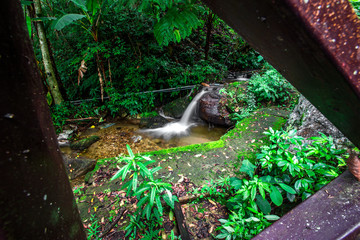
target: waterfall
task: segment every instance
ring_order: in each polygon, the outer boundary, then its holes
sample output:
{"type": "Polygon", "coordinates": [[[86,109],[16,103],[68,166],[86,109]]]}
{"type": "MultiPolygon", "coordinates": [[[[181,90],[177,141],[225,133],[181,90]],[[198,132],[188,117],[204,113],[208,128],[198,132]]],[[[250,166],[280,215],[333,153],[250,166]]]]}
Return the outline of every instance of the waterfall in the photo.
{"type": "Polygon", "coordinates": [[[154,129],[148,129],[142,130],[139,132],[144,132],[149,134],[155,137],[160,138],[169,139],[176,136],[182,136],[187,135],[189,134],[189,130],[193,125],[194,127],[195,123],[191,122],[191,118],[196,108],[198,102],[201,97],[206,93],[207,89],[208,88],[204,88],[200,93],[198,93],[190,103],[183,114],[183,115],[179,121],[169,123],[162,127],[154,129]]]}

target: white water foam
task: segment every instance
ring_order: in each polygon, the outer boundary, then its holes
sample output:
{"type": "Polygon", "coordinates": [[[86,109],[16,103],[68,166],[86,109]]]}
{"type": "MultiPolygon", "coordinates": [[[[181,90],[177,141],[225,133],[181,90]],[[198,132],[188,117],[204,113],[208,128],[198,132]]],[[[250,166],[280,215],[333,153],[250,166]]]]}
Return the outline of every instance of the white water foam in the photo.
{"type": "Polygon", "coordinates": [[[197,94],[188,106],[185,111],[182,117],[179,121],[169,123],[162,127],[154,129],[150,129],[140,130],[140,132],[148,133],[149,134],[154,137],[159,138],[163,138],[167,140],[168,140],[174,137],[177,137],[189,135],[189,131],[191,127],[196,125],[195,123],[191,122],[191,118],[196,108],[198,102],[202,95],[206,93],[207,89],[203,89],[200,93],[197,94]]]}

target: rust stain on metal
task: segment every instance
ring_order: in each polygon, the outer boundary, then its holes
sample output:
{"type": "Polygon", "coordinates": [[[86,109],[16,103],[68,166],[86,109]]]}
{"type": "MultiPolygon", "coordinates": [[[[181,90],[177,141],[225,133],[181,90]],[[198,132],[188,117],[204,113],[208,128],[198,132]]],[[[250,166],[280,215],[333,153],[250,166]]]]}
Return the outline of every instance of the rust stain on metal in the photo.
{"type": "Polygon", "coordinates": [[[359,44],[360,40],[360,23],[357,16],[349,2],[346,0],[319,0],[315,1],[307,0],[289,0],[290,4],[299,15],[309,29],[315,35],[326,50],[328,54],[336,63],[340,68],[343,73],[348,79],[353,88],[355,88],[358,96],[360,97],[360,68],[359,64],[360,56],[360,48],[359,44]]]}

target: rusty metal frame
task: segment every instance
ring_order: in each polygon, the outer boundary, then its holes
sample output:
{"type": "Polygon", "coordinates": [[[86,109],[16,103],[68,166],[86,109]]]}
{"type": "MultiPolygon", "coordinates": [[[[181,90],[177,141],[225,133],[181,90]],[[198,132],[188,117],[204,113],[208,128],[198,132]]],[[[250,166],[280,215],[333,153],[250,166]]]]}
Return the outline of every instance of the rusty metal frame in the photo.
{"type": "Polygon", "coordinates": [[[358,147],[360,146],[360,30],[360,22],[347,0],[230,0],[225,1],[215,0],[203,0],[207,5],[220,17],[232,27],[290,82],[344,134],[358,147]]]}
{"type": "MultiPolygon", "coordinates": [[[[215,13],[232,27],[290,82],[347,137],[358,147],[360,147],[360,22],[348,0],[203,0],[215,13]]],[[[360,197],[359,184],[349,172],[345,172],[342,176],[336,179],[309,199],[294,209],[253,239],[360,239],[360,197]]]]}

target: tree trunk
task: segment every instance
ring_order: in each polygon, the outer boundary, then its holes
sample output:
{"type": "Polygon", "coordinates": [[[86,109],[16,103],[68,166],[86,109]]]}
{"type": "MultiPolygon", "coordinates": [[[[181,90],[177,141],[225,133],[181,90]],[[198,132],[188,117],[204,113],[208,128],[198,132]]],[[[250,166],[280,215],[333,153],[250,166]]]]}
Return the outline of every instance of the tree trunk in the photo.
{"type": "MultiPolygon", "coordinates": [[[[63,100],[56,77],[55,71],[52,64],[48,45],[43,22],[39,21],[36,25],[39,38],[40,47],[41,49],[44,66],[48,83],[55,104],[60,104],[63,100]]],[[[35,0],[34,3],[36,17],[40,17],[41,15],[41,5],[40,0],[35,0]]]]}
{"type": "Polygon", "coordinates": [[[208,16],[206,25],[207,29],[206,39],[205,50],[205,60],[208,60],[209,49],[210,49],[211,34],[214,16],[215,15],[210,12],[208,16]]]}
{"type": "Polygon", "coordinates": [[[65,170],[61,154],[59,150],[54,129],[51,123],[50,112],[44,94],[43,87],[39,72],[35,62],[34,55],[26,27],[21,5],[19,0],[3,1],[0,10],[0,31],[1,35],[0,46],[0,78],[2,82],[0,90],[0,134],[1,138],[0,167],[1,171],[0,178],[0,239],[86,239],[83,227],[65,170]]]}

